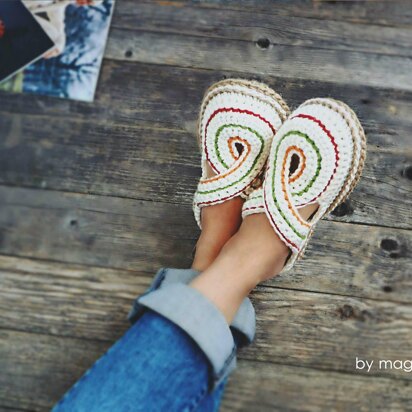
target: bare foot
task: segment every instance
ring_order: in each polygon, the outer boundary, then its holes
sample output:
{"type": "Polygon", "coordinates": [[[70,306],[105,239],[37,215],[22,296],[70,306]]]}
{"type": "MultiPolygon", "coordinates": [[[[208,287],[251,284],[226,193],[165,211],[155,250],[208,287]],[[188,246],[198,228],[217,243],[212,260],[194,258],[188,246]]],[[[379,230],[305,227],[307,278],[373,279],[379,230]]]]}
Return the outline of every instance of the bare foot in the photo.
{"type": "MultiPolygon", "coordinates": [[[[241,213],[243,202],[243,198],[236,197],[220,204],[208,206],[203,208],[201,214],[202,231],[196,246],[196,250],[192,266],[192,268],[201,272],[205,270],[209,267],[219,254],[223,247],[228,241],[238,230],[242,222],[241,213]]],[[[212,169],[208,165],[208,176],[211,177],[215,175],[212,169]]]]}
{"type": "MultiPolygon", "coordinates": [[[[196,289],[212,301],[223,314],[228,322],[231,322],[243,300],[257,284],[274,276],[281,271],[290,252],[286,245],[279,238],[270,224],[265,214],[254,214],[245,218],[238,232],[230,238],[210,267],[192,281],[191,286],[196,289]]],[[[298,211],[304,219],[308,219],[319,206],[315,204],[306,206],[298,211]]]]}

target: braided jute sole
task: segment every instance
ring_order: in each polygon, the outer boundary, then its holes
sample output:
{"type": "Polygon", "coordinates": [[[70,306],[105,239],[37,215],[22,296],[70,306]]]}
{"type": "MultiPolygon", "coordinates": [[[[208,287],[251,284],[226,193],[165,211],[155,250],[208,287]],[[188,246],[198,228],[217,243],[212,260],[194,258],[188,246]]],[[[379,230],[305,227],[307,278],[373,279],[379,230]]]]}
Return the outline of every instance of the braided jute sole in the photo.
{"type": "Polygon", "coordinates": [[[264,187],[252,193],[244,205],[243,216],[265,212],[271,224],[281,239],[291,250],[291,254],[283,271],[289,270],[303,254],[317,222],[346,200],[357,184],[363,170],[366,154],[366,138],[362,127],[355,113],[345,103],[329,98],[315,98],[305,102],[294,112],[283,126],[274,140],[265,177],[264,187]],[[303,220],[298,213],[298,207],[317,202],[319,207],[309,222],[303,220]],[[291,153],[299,153],[299,169],[302,164],[301,169],[284,178],[290,171],[291,153]],[[282,162],[277,160],[279,152],[282,162]]]}
{"type": "Polygon", "coordinates": [[[193,208],[196,220],[200,227],[200,212],[202,207],[215,204],[221,203],[236,196],[242,196],[247,189],[254,184],[255,179],[262,171],[268,157],[272,139],[281,125],[286,119],[290,112],[288,107],[279,94],[266,85],[253,80],[233,79],[226,79],[213,84],[205,93],[201,106],[199,115],[197,140],[202,154],[202,174],[194,199],[193,208]],[[208,169],[212,169],[216,173],[212,176],[208,176],[208,169]]]}

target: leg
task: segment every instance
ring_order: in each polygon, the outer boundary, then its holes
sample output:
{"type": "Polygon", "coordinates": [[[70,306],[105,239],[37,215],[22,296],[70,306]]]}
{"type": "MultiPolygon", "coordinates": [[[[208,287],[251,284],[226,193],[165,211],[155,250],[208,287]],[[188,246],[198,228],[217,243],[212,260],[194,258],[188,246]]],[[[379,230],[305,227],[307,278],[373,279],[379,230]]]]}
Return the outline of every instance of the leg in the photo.
{"type": "MultiPolygon", "coordinates": [[[[198,271],[203,271],[209,267],[219,254],[223,247],[227,242],[238,230],[242,222],[241,213],[243,203],[243,199],[239,197],[234,198],[219,204],[209,206],[202,209],[201,219],[202,223],[202,231],[200,236],[196,245],[196,251],[192,265],[192,268],[198,271]]],[[[207,166],[207,174],[210,178],[215,175],[210,166],[207,166]]]]}
{"type": "MultiPolygon", "coordinates": [[[[242,301],[257,284],[274,276],[280,272],[289,254],[289,250],[273,230],[265,214],[255,214],[245,218],[239,230],[226,244],[219,255],[209,268],[192,281],[191,285],[210,300],[222,313],[230,324],[242,301]]],[[[302,217],[307,219],[317,209],[318,205],[309,205],[299,210],[302,217]]]]}
{"type": "Polygon", "coordinates": [[[173,411],[180,412],[190,408],[197,408],[197,405],[204,404],[203,411],[210,410],[220,399],[222,387],[216,388],[217,392],[208,395],[210,368],[207,358],[187,334],[168,320],[152,312],[148,312],[88,371],[54,408],[54,412],[72,411],[121,412],[131,410],[144,412],[173,411]]]}
{"type": "Polygon", "coordinates": [[[220,384],[213,392],[203,399],[199,406],[196,410],[196,412],[218,412],[227,382],[226,380],[220,384]]]}

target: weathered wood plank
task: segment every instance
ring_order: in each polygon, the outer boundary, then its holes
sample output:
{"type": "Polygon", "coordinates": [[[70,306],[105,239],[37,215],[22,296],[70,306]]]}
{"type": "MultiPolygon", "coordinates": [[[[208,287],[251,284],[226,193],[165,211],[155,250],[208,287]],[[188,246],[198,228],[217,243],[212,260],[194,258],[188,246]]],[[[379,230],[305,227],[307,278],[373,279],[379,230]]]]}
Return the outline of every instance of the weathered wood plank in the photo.
{"type": "MultiPolygon", "coordinates": [[[[260,287],[252,295],[257,314],[257,341],[242,352],[241,357],[251,359],[331,370],[345,371],[349,373],[362,372],[355,370],[356,355],[362,359],[375,360],[375,367],[379,360],[386,359],[407,361],[411,360],[412,342],[412,306],[378,301],[314,293],[276,290],[260,287]]],[[[396,376],[403,379],[412,379],[412,375],[406,370],[381,370],[377,367],[368,373],[380,376],[396,376]]]]}
{"type": "MultiPolygon", "coordinates": [[[[0,129],[4,135],[0,151],[0,183],[5,184],[117,196],[190,205],[200,173],[200,157],[194,133],[184,131],[72,120],[64,122],[60,119],[40,116],[4,115],[0,118],[0,129]]],[[[371,151],[368,156],[364,173],[358,188],[353,194],[346,210],[340,210],[340,217],[332,215],[332,219],[412,229],[412,217],[410,211],[412,206],[411,183],[403,171],[412,165],[412,154],[371,151]]]]}
{"type": "MultiPolygon", "coordinates": [[[[259,404],[259,411],[315,411],[326,410],[330,411],[377,410],[403,411],[411,405],[410,390],[410,382],[390,379],[312,370],[305,368],[271,364],[241,360],[238,369],[229,382],[222,406],[222,411],[254,411],[259,404]]],[[[0,334],[0,356],[2,372],[0,376],[0,402],[4,407],[40,411],[47,411],[82,374],[106,349],[109,344],[75,339],[65,339],[42,335],[8,331],[2,330],[0,334]]]]}
{"type": "Polygon", "coordinates": [[[324,20],[325,19],[340,21],[348,21],[356,23],[369,24],[377,24],[387,26],[412,26],[412,12],[408,5],[408,1],[402,0],[364,0],[360,1],[330,0],[248,0],[172,0],[168,1],[156,0],[141,0],[146,3],[153,2],[160,7],[169,6],[174,6],[179,8],[194,4],[204,8],[216,8],[222,11],[234,10],[239,11],[247,11],[251,13],[263,12],[269,14],[287,16],[298,16],[324,20]]]}
{"type": "MultiPolygon", "coordinates": [[[[412,379],[412,374],[402,370],[380,370],[376,367],[369,372],[354,371],[355,356],[368,360],[391,359],[409,360],[412,347],[412,305],[335,295],[272,288],[260,286],[251,295],[257,311],[257,335],[255,344],[240,353],[240,357],[247,359],[353,373],[362,373],[378,376],[392,376],[402,379],[412,379]]],[[[22,331],[109,342],[116,340],[128,327],[126,315],[136,295],[142,293],[149,281],[147,277],[128,272],[59,264],[48,262],[33,262],[27,259],[1,257],[0,327],[22,331]]]]}
{"type": "Polygon", "coordinates": [[[253,72],[260,76],[267,75],[354,85],[390,88],[412,91],[412,87],[409,74],[412,70],[412,61],[409,57],[391,56],[351,51],[319,49],[299,46],[275,45],[267,49],[259,49],[255,44],[236,40],[183,36],[176,34],[166,34],[112,28],[104,57],[117,60],[125,60],[125,56],[130,56],[129,60],[147,63],[187,67],[194,67],[211,70],[230,70],[240,74],[253,72]]]}
{"type": "Polygon", "coordinates": [[[0,405],[0,412],[28,412],[28,410],[14,408],[14,407],[12,408],[0,405]]]}
{"type": "Polygon", "coordinates": [[[123,334],[128,325],[126,319],[133,300],[147,289],[154,274],[150,273],[96,267],[9,257],[0,255],[0,328],[11,328],[22,331],[112,342],[123,334]]]}
{"type": "Polygon", "coordinates": [[[190,262],[190,258],[197,232],[188,207],[184,208],[174,205],[98,196],[89,196],[37,190],[12,189],[2,187],[0,191],[1,216],[0,231],[0,249],[6,254],[11,254],[102,266],[154,272],[160,265],[187,266],[190,262]]]}
{"type": "Polygon", "coordinates": [[[95,342],[88,340],[63,338],[4,330],[0,330],[0,367],[2,372],[0,376],[0,405],[7,407],[16,408],[34,411],[48,411],[52,406],[65,392],[110,345],[108,342],[95,342]]]}
{"type": "Polygon", "coordinates": [[[376,25],[370,25],[336,21],[335,16],[330,20],[325,18],[321,20],[317,19],[253,11],[253,17],[248,9],[230,10],[222,12],[222,8],[214,8],[206,7],[202,4],[189,3],[183,7],[177,7],[172,3],[160,5],[156,2],[147,3],[130,0],[122,0],[115,11],[112,26],[123,29],[177,34],[191,36],[241,40],[255,43],[260,39],[268,39],[272,44],[283,45],[367,52],[392,55],[412,56],[412,31],[406,28],[384,27],[376,25]]]}
{"type": "MultiPolygon", "coordinates": [[[[238,76],[240,74],[226,71],[212,71],[146,64],[135,62],[104,60],[102,72],[95,102],[91,104],[42,96],[0,93],[1,103],[0,112],[54,116],[71,120],[81,119],[91,122],[95,120],[104,121],[108,124],[126,124],[184,130],[194,132],[200,103],[204,92],[209,85],[226,77],[238,76]]],[[[383,149],[403,151],[410,146],[410,136],[412,132],[412,93],[408,92],[328,83],[268,76],[261,76],[260,80],[266,82],[283,96],[291,107],[296,107],[306,99],[316,96],[330,96],[345,101],[358,113],[367,134],[369,145],[383,149]]],[[[244,77],[257,78],[257,73],[245,73],[244,77]]]]}
{"type": "MultiPolygon", "coordinates": [[[[212,82],[232,75],[261,76],[295,105],[313,95],[330,95],[345,100],[358,111],[369,136],[370,153],[364,179],[339,220],[410,228],[410,149],[412,94],[408,80],[409,60],[377,54],[410,56],[406,29],[357,25],[352,22],[410,26],[412,16],[404,2],[365,3],[281,2],[247,0],[219,2],[230,12],[215,11],[213,1],[193,6],[187,2],[160,2],[136,6],[139,29],[134,29],[132,1],[120,2],[114,24],[134,30],[115,30],[107,55],[118,45],[116,61],[105,61],[97,101],[92,105],[43,97],[0,94],[0,183],[108,195],[124,196],[144,201],[0,187],[0,253],[36,258],[30,259],[0,255],[0,328],[15,328],[21,331],[0,331],[0,410],[46,410],[127,327],[125,317],[134,296],[144,290],[158,265],[189,266],[190,253],[198,233],[189,207],[198,171],[198,157],[193,137],[196,115],[203,90],[212,82]],[[263,36],[278,44],[266,50],[258,49],[253,42],[263,36]],[[247,28],[247,10],[261,10],[247,28]],[[290,65],[293,59],[310,67],[308,72],[290,65]],[[280,31],[272,27],[284,23],[297,26],[280,31]],[[336,84],[330,73],[341,70],[336,84]],[[166,12],[171,13],[173,22],[163,20],[166,12]],[[184,24],[191,19],[199,22],[195,27],[184,24]],[[173,10],[170,4],[191,6],[173,10]],[[130,43],[124,43],[124,37],[130,33],[130,43]],[[35,260],[54,259],[65,263],[35,260]],[[325,68],[315,61],[322,58],[325,68]],[[207,70],[192,69],[193,64],[207,70]],[[97,268],[108,265],[118,269],[97,268]]],[[[373,378],[354,372],[353,357],[411,359],[411,231],[327,222],[321,223],[304,261],[292,272],[259,287],[253,296],[258,312],[258,333],[256,345],[241,353],[241,367],[227,395],[223,410],[298,410],[411,410],[410,373],[395,371],[373,372],[373,378]]]]}
{"type": "Polygon", "coordinates": [[[284,412],[335,411],[343,412],[364,411],[394,411],[402,412],[412,407],[410,382],[398,382],[381,378],[372,378],[328,372],[326,373],[303,368],[278,365],[271,365],[260,362],[251,362],[241,361],[229,384],[222,403],[222,411],[239,411],[248,412],[252,411],[267,412],[280,411],[284,412]]]}
{"type": "MultiPolygon", "coordinates": [[[[198,234],[189,205],[184,206],[135,200],[70,194],[58,192],[0,187],[0,253],[4,254],[115,268],[153,273],[161,266],[190,267],[191,253],[198,234]]],[[[323,221],[319,225],[309,246],[306,258],[299,263],[293,272],[285,274],[270,283],[277,287],[308,290],[405,302],[409,302],[412,288],[411,277],[412,231],[323,221]]]]}

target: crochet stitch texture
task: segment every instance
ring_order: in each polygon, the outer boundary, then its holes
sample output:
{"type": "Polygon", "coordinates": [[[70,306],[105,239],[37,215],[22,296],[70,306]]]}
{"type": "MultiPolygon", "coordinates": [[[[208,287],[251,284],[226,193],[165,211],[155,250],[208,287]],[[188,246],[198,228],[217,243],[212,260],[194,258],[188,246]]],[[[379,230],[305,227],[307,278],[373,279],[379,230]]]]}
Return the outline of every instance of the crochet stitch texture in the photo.
{"type": "Polygon", "coordinates": [[[199,139],[202,155],[202,176],[199,182],[194,198],[193,209],[197,224],[201,225],[200,218],[201,208],[210,205],[221,203],[243,193],[253,182],[264,167],[268,156],[273,137],[278,129],[289,113],[289,108],[279,95],[267,86],[258,82],[238,79],[229,79],[214,84],[206,93],[201,106],[199,121],[199,139]],[[207,163],[214,170],[215,176],[207,177],[207,163]]]}
{"type": "Polygon", "coordinates": [[[361,174],[366,152],[366,138],[362,127],[354,112],[344,103],[328,98],[310,99],[298,107],[282,126],[273,141],[263,187],[253,192],[245,203],[243,209],[243,217],[255,213],[266,213],[271,224],[280,238],[290,249],[292,254],[283,270],[288,270],[303,253],[315,225],[324,215],[332,210],[348,196],[355,186],[361,174]],[[298,212],[298,208],[315,202],[320,206],[310,222],[305,221],[298,212]],[[300,159],[296,170],[290,173],[292,155],[300,159]]]}

